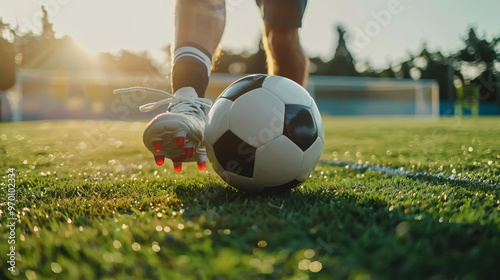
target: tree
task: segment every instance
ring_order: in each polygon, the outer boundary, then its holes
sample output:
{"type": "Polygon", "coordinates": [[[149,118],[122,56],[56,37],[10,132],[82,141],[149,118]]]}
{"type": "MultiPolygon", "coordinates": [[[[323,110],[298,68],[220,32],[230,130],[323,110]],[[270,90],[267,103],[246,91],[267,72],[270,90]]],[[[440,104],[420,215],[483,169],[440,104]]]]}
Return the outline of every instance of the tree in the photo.
{"type": "Polygon", "coordinates": [[[49,22],[48,15],[48,14],[44,6],[42,6],[42,11],[43,15],[42,20],[42,31],[41,38],[43,39],[50,40],[54,40],[55,38],[55,33],[53,29],[53,24],[49,22]]]}
{"type": "Polygon", "coordinates": [[[6,90],[10,88],[14,85],[15,81],[15,52],[13,40],[14,35],[13,31],[8,24],[3,23],[2,19],[0,17],[0,90],[6,90]]]}
{"type": "Polygon", "coordinates": [[[453,74],[450,78],[449,71],[450,71],[449,67],[448,62],[440,52],[430,53],[427,49],[425,44],[423,50],[413,59],[413,63],[414,67],[420,71],[421,75],[420,79],[433,79],[437,81],[439,85],[440,91],[440,100],[448,100],[453,98],[455,93],[453,89],[448,87],[449,83],[453,84],[453,74]]]}
{"type": "MultiPolygon", "coordinates": [[[[483,38],[478,37],[474,28],[470,28],[468,32],[468,36],[464,39],[465,47],[456,54],[456,59],[460,62],[462,69],[468,69],[467,73],[462,72],[465,80],[476,84],[480,87],[480,101],[491,101],[495,100],[495,94],[499,92],[499,84],[498,71],[494,68],[495,61],[500,61],[499,54],[496,53],[495,49],[500,41],[500,38],[494,38],[489,41],[483,38]]],[[[498,100],[500,97],[496,97],[498,100]]]]}
{"type": "Polygon", "coordinates": [[[355,61],[347,48],[346,41],[346,30],[339,24],[336,29],[339,38],[337,47],[335,51],[334,57],[327,63],[327,74],[335,76],[360,76],[355,67],[355,61]]]}

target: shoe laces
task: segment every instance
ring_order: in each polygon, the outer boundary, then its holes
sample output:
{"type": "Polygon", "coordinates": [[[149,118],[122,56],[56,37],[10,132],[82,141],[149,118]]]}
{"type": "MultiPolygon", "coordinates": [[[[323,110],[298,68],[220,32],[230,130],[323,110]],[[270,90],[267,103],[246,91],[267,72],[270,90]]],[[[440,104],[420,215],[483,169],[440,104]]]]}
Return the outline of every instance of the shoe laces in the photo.
{"type": "Polygon", "coordinates": [[[175,113],[196,114],[206,119],[206,116],[204,106],[211,107],[213,103],[210,99],[197,97],[196,98],[181,96],[177,96],[162,90],[149,88],[145,87],[131,87],[129,88],[116,89],[112,92],[115,94],[132,92],[136,91],[140,91],[161,93],[162,94],[167,95],[167,97],[158,101],[150,103],[145,104],[139,107],[140,111],[144,112],[148,112],[153,110],[161,106],[165,105],[169,105],[168,109],[171,113],[175,113]]]}

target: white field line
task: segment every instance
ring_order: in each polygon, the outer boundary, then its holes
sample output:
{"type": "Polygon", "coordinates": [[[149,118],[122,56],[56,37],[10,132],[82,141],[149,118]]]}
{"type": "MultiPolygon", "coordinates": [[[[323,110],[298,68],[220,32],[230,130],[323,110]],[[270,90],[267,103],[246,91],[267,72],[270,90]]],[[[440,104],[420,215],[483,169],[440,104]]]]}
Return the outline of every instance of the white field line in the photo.
{"type": "Polygon", "coordinates": [[[320,161],[320,164],[342,167],[347,167],[351,169],[379,172],[389,175],[394,176],[404,176],[414,178],[418,178],[437,179],[442,180],[447,182],[460,183],[466,183],[485,186],[493,188],[500,188],[500,184],[492,183],[487,179],[480,179],[476,180],[464,177],[460,177],[453,174],[450,176],[446,176],[442,173],[433,174],[426,172],[412,172],[406,171],[402,168],[393,168],[384,166],[364,164],[359,164],[352,162],[333,160],[335,161],[320,161]]]}

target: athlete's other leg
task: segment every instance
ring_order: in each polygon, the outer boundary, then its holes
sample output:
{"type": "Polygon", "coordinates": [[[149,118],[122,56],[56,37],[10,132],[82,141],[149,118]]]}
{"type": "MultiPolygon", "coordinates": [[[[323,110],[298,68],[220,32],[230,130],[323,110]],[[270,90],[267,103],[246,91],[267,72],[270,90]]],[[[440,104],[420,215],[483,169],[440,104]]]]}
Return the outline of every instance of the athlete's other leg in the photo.
{"type": "Polygon", "coordinates": [[[267,57],[268,73],[274,75],[280,75],[291,79],[305,87],[307,81],[309,68],[309,60],[305,54],[300,43],[299,32],[301,25],[302,17],[306,6],[307,0],[256,0],[257,3],[261,9],[263,17],[263,41],[267,57]]]}

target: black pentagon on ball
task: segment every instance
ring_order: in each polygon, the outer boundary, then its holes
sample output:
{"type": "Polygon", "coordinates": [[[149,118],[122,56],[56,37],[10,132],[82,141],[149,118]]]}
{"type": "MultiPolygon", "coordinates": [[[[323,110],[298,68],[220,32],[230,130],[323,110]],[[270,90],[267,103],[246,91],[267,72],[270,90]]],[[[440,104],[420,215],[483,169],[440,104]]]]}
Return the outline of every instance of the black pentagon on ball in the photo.
{"type": "Polygon", "coordinates": [[[253,176],[256,148],[250,145],[241,139],[228,129],[214,144],[213,149],[217,160],[223,169],[229,172],[240,175],[245,177],[252,178],[253,176]]]}
{"type": "Polygon", "coordinates": [[[318,136],[318,130],[312,113],[309,107],[303,105],[291,104],[285,104],[285,118],[284,129],[283,134],[296,144],[302,151],[306,151],[316,140],[318,136]]]}
{"type": "Polygon", "coordinates": [[[263,81],[269,76],[262,74],[258,74],[254,75],[250,75],[240,79],[231,84],[220,96],[219,98],[225,98],[233,101],[244,94],[254,89],[262,87],[263,81]]]}

